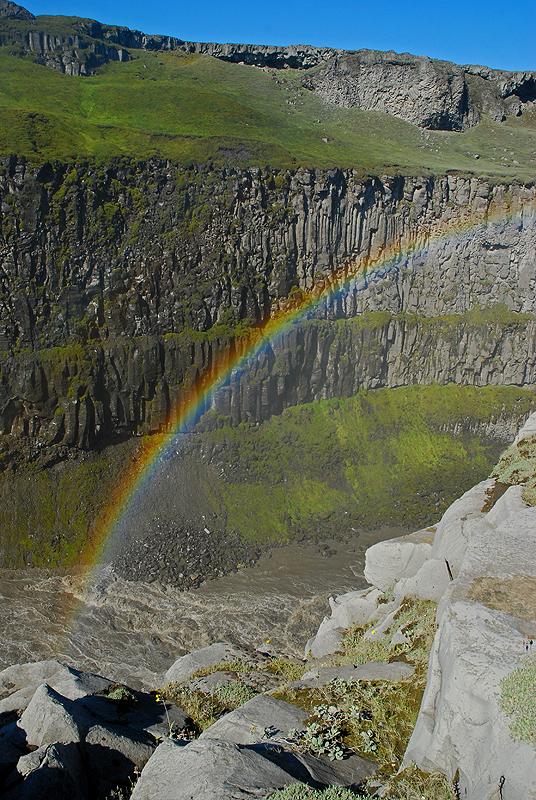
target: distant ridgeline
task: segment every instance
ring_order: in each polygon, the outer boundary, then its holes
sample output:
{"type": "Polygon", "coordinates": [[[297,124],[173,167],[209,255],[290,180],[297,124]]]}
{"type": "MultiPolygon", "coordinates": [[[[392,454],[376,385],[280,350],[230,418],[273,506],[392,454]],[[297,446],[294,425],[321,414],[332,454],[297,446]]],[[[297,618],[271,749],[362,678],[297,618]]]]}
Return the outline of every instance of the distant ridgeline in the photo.
{"type": "MultiPolygon", "coordinates": [[[[211,384],[217,365],[247,354],[267,323],[290,312],[314,292],[342,281],[344,289],[327,295],[277,338],[241,364],[209,405],[184,467],[172,468],[183,501],[160,495],[160,525],[204,531],[204,517],[223,542],[238,536],[253,543],[387,524],[408,527],[433,521],[458,493],[485,475],[533,405],[536,376],[536,190],[531,179],[536,143],[534,120],[535,73],[507,73],[390,53],[187,43],[76,18],[34,16],[22,7],[0,1],[0,124],[0,566],[74,564],[124,464],[135,458],[140,434],[164,435],[170,414],[195,387],[211,384]],[[309,445],[317,458],[301,467],[291,453],[309,445]],[[350,422],[358,407],[360,446],[356,447],[350,422]],[[383,441],[382,424],[405,434],[383,441]],[[55,108],[44,113],[47,92],[54,92],[55,108]],[[269,495],[271,517],[259,512],[269,495]],[[143,102],[159,98],[158,114],[143,102]],[[407,502],[418,490],[423,502],[407,502]],[[236,61],[263,68],[244,70],[236,61]],[[331,405],[355,397],[354,405],[331,405]]],[[[139,514],[146,533],[153,519],[139,514]]]]}
{"type": "Polygon", "coordinates": [[[484,113],[499,123],[509,115],[520,115],[525,105],[536,100],[536,72],[510,72],[471,65],[461,66],[420,56],[368,50],[348,51],[299,45],[282,48],[258,45],[189,42],[163,35],[151,36],[123,27],[105,25],[92,20],[69,17],[35,16],[25,9],[7,0],[0,0],[0,45],[20,50],[45,66],[73,75],[88,75],[107,61],[128,61],[131,57],[129,50],[170,51],[209,55],[226,61],[268,68],[306,71],[301,84],[328,103],[345,108],[354,107],[385,112],[430,130],[463,131],[478,123],[484,113]]]}

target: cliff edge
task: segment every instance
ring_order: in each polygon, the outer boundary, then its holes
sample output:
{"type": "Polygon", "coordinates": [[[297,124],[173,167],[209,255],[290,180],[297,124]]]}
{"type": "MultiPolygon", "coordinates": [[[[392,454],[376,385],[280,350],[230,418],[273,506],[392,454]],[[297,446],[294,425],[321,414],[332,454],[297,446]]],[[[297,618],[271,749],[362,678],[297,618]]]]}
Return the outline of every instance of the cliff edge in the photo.
{"type": "Polygon", "coordinates": [[[450,506],[437,526],[375,545],[367,550],[365,576],[373,587],[360,593],[352,592],[331,601],[332,613],[307,646],[313,656],[322,657],[339,649],[346,628],[374,618],[377,622],[370,638],[382,639],[397,616],[397,610],[407,596],[438,602],[436,621],[438,626],[430,658],[424,695],[417,721],[404,757],[404,765],[414,763],[426,772],[440,771],[457,784],[458,796],[478,800],[532,800],[536,795],[536,754],[530,732],[530,701],[525,701],[523,734],[515,720],[516,692],[523,692],[523,674],[532,667],[533,641],[536,637],[536,507],[531,505],[532,479],[527,477],[527,464],[534,471],[536,417],[533,413],[516,438],[513,446],[504,454],[491,478],[476,485],[450,506]],[[515,688],[505,700],[505,681],[515,688]],[[385,604],[385,595],[392,595],[392,603],[385,604]]]}

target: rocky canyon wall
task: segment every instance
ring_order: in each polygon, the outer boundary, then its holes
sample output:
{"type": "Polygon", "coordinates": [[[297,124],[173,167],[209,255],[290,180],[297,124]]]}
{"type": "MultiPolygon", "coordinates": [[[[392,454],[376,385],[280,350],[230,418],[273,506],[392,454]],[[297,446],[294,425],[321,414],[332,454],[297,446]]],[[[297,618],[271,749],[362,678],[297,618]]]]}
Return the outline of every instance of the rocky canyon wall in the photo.
{"type": "Polygon", "coordinates": [[[327,299],[311,307],[305,324],[294,328],[239,370],[213,402],[217,411],[235,421],[259,421],[291,404],[321,398],[350,395],[360,388],[452,381],[477,384],[534,384],[536,281],[535,187],[515,184],[507,186],[453,176],[441,178],[389,177],[364,179],[352,171],[183,169],[164,161],[32,165],[10,157],[0,167],[0,347],[2,351],[0,418],[5,442],[18,442],[28,453],[52,447],[87,447],[118,432],[131,434],[161,429],[171,408],[182,401],[191,385],[208,380],[216,362],[246,351],[251,331],[308,293],[325,287],[327,299]]]}

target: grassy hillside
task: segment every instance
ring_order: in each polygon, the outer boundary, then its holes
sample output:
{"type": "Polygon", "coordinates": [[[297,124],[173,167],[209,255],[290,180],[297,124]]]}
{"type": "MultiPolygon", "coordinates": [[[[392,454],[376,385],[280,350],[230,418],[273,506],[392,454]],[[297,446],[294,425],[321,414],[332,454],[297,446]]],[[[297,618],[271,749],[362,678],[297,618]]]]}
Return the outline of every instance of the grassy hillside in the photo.
{"type": "Polygon", "coordinates": [[[456,386],[452,384],[362,391],[352,398],[316,402],[291,408],[261,425],[241,425],[236,429],[224,427],[207,437],[216,444],[216,464],[226,475],[222,489],[228,527],[237,530],[243,537],[257,540],[286,539],[290,536],[338,535],[356,527],[372,528],[387,525],[415,528],[436,522],[455,498],[488,475],[505,443],[484,433],[485,427],[491,420],[521,418],[534,407],[534,391],[515,387],[489,387],[456,386]]]}
{"type": "MultiPolygon", "coordinates": [[[[159,155],[183,162],[207,162],[282,167],[302,165],[352,167],[369,174],[459,171],[504,180],[531,180],[536,169],[536,112],[525,111],[521,118],[509,118],[499,125],[484,117],[479,125],[464,133],[426,131],[387,115],[327,105],[301,86],[302,70],[265,70],[242,64],[230,64],[209,56],[131,50],[131,62],[109,62],[90,77],[74,77],[40,66],[14,46],[0,48],[0,156],[15,152],[36,160],[85,156],[105,159],[124,154],[142,158],[159,155]]],[[[37,18],[38,29],[61,25],[64,33],[77,26],[70,18],[37,18]]]]}
{"type": "MultiPolygon", "coordinates": [[[[454,499],[490,473],[508,439],[484,434],[489,421],[519,424],[535,407],[534,390],[512,387],[414,386],[401,389],[364,391],[351,398],[317,402],[291,408],[262,424],[227,427],[197,436],[194,451],[173,461],[161,478],[144,490],[126,524],[133,535],[151,536],[160,547],[168,532],[180,527],[194,531],[205,517],[221,538],[256,546],[303,537],[311,540],[343,536],[355,528],[377,528],[383,524],[411,529],[435,522],[454,499]]],[[[99,526],[99,512],[106,507],[124,463],[135,457],[139,444],[134,439],[40,470],[31,465],[0,474],[0,567],[72,566],[99,526]]],[[[165,556],[171,564],[178,557],[174,550],[165,556]]]]}

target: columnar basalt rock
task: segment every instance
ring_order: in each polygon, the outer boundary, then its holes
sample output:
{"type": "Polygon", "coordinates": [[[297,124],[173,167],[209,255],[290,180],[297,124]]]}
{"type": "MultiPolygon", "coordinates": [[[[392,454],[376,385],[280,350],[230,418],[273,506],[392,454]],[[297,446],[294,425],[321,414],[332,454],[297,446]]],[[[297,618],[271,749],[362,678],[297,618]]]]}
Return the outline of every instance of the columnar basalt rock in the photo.
{"type": "Polygon", "coordinates": [[[362,388],[451,381],[479,384],[534,384],[534,323],[530,317],[536,309],[536,231],[534,224],[535,187],[490,185],[484,181],[450,176],[438,179],[388,178],[364,180],[351,171],[185,170],[158,160],[139,165],[124,159],[107,166],[46,164],[38,168],[11,157],[0,169],[0,347],[3,351],[0,414],[3,433],[27,440],[33,448],[60,445],[85,447],[114,432],[158,431],[191,385],[209,380],[216,363],[229,364],[248,339],[235,337],[239,327],[260,325],[317,286],[336,287],[348,278],[344,291],[331,293],[309,313],[310,320],[231,378],[214,403],[217,410],[236,421],[260,421],[294,403],[352,394],[362,388]],[[498,314],[471,310],[500,306],[498,314]],[[377,313],[363,324],[363,314],[377,313]],[[359,325],[347,321],[361,316],[359,325]]]}

